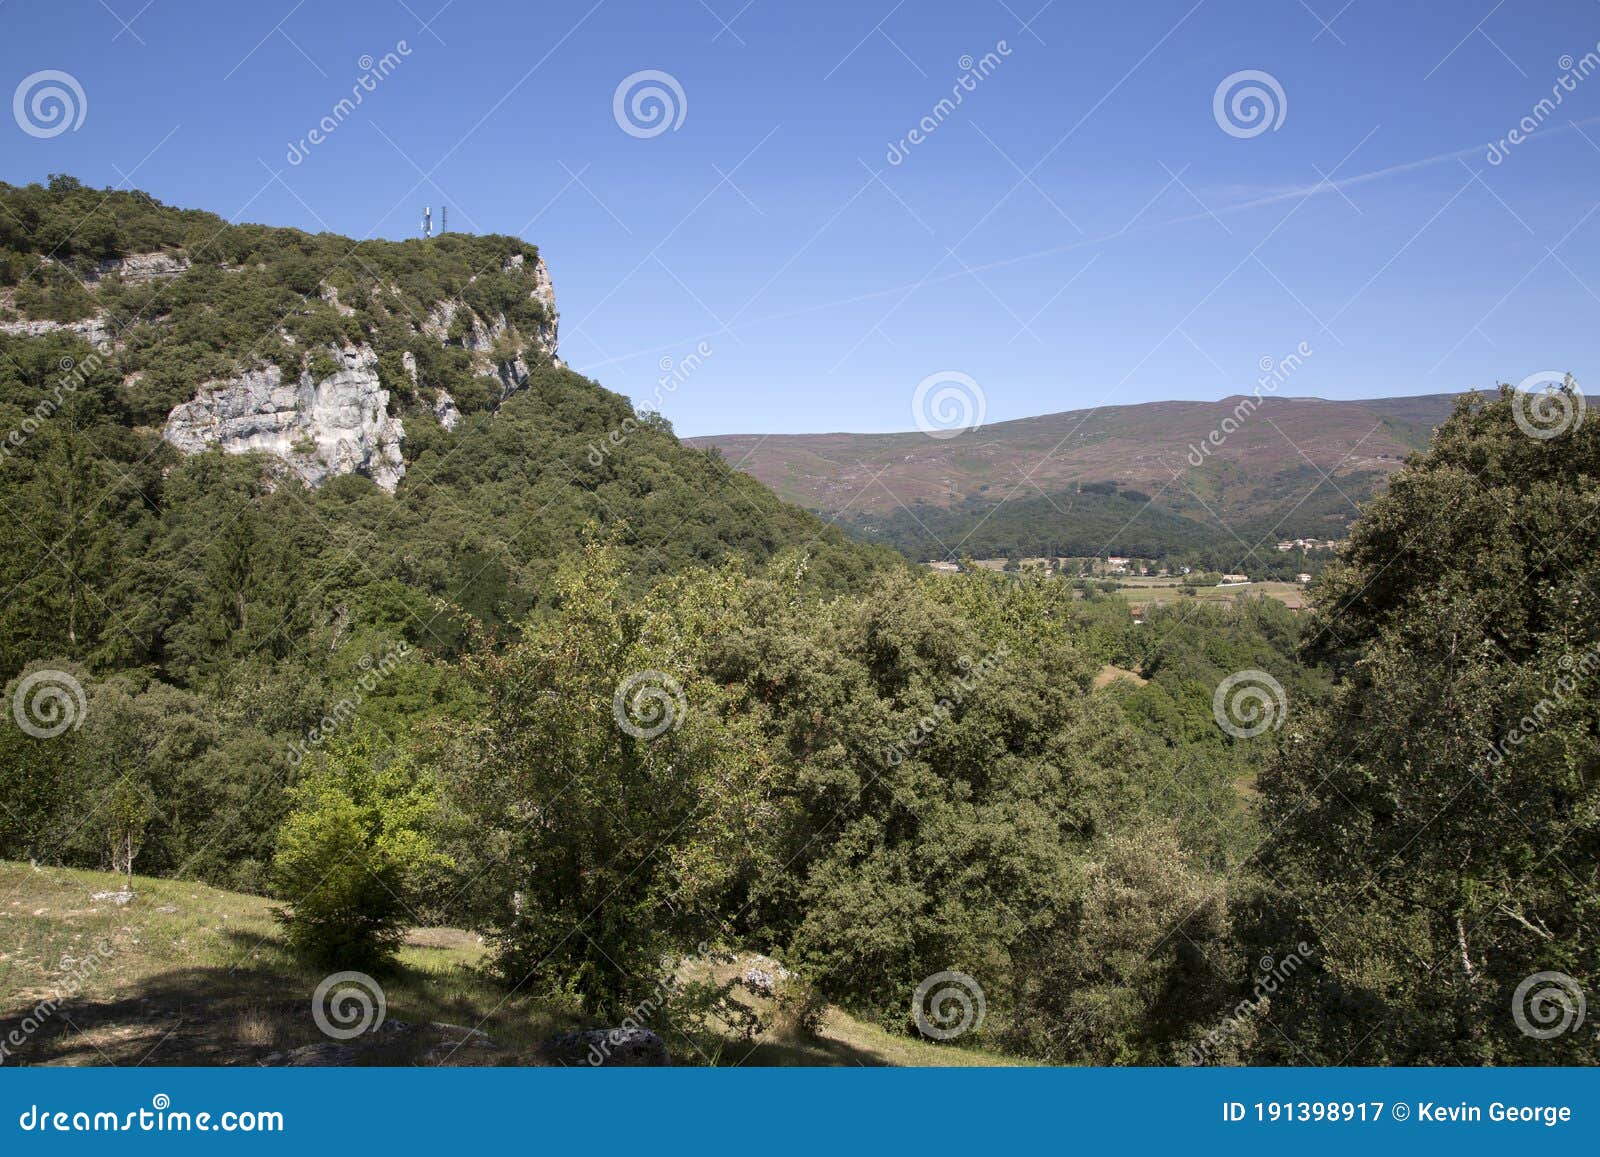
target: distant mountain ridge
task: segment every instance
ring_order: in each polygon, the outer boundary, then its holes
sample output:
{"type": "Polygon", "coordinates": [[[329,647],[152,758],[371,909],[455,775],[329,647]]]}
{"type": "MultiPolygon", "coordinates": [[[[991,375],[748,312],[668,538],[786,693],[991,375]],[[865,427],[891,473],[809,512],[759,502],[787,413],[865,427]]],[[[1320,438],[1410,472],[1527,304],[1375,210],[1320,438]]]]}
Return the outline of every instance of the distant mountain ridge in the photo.
{"type": "Polygon", "coordinates": [[[1349,401],[1237,394],[1214,402],[1167,401],[1062,412],[992,424],[942,439],[917,432],[885,434],[725,435],[686,439],[690,445],[718,449],[729,463],[753,475],[782,496],[917,556],[1120,553],[1155,557],[1225,541],[1251,549],[1267,536],[1338,538],[1356,511],[1453,410],[1457,393],[1349,401]]]}

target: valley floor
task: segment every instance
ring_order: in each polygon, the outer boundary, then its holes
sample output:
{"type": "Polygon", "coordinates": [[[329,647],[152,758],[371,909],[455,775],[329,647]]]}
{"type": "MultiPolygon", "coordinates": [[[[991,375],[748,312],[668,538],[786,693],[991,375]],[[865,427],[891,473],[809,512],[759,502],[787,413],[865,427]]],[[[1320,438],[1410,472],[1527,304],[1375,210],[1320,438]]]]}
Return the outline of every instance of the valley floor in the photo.
{"type": "MultiPolygon", "coordinates": [[[[134,897],[119,905],[122,876],[0,862],[0,1063],[16,1065],[242,1065],[246,1064],[485,1065],[540,1064],[540,1042],[587,1024],[570,1011],[507,989],[480,969],[485,950],[477,935],[453,928],[415,929],[408,937],[395,970],[379,978],[387,1006],[382,1027],[344,1046],[321,1031],[312,1016],[312,993],[324,976],[299,964],[288,952],[271,914],[272,901],[187,882],[134,876],[134,897]]],[[[1014,1062],[977,1050],[934,1044],[896,1035],[831,1008],[817,1037],[785,1040],[768,1034],[751,1041],[733,1033],[708,1047],[662,1029],[675,1063],[703,1065],[994,1065],[1014,1062]]]]}

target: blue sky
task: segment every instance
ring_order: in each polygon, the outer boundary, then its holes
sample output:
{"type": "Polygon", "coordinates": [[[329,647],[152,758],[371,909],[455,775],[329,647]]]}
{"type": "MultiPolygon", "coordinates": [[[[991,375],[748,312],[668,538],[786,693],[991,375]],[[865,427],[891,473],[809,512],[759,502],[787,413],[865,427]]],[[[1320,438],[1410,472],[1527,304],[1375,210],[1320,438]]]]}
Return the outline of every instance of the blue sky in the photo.
{"type": "Polygon", "coordinates": [[[87,106],[79,127],[42,139],[0,120],[0,179],[19,184],[67,171],[94,185],[140,186],[165,201],[246,220],[381,238],[414,234],[424,204],[449,204],[451,228],[520,234],[543,249],[561,302],[563,354],[573,367],[639,400],[655,393],[664,360],[710,351],[660,407],[681,434],[911,429],[915,386],[931,373],[962,372],[982,388],[988,420],[1166,398],[1214,398],[1251,389],[1262,359],[1313,350],[1280,392],[1342,398],[1458,390],[1560,369],[1584,379],[1600,344],[1600,74],[1574,79],[1600,41],[1600,6],[1590,1],[1384,0],[1090,4],[1037,0],[875,0],[504,3],[432,0],[216,5],[164,0],[0,0],[0,89],[45,69],[69,73],[87,106]],[[1247,69],[1269,74],[1283,94],[1280,122],[1258,134],[1217,121],[1213,98],[1224,78],[1247,69]],[[668,73],[683,93],[672,128],[622,127],[613,111],[618,84],[643,69],[668,73]],[[387,52],[399,63],[297,164],[287,154],[387,52]],[[1531,115],[1538,126],[1491,164],[1487,149],[1531,115]],[[943,113],[938,106],[987,53],[993,64],[943,113]],[[927,116],[936,126],[892,164],[887,153],[927,116]],[[1568,76],[1559,108],[1534,111],[1568,76]]]}

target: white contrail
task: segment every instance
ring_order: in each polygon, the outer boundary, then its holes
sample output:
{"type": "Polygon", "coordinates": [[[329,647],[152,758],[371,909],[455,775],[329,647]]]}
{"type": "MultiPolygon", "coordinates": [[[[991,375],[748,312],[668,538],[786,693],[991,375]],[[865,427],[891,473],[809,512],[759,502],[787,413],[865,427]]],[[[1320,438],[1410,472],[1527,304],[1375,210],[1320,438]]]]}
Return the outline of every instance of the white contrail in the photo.
{"type": "MultiPolygon", "coordinates": [[[[1492,142],[1481,143],[1329,181],[1271,193],[1211,210],[1204,210],[1092,237],[1080,238],[1051,247],[978,264],[916,282],[869,291],[849,297],[804,306],[744,321],[739,328],[786,320],[884,297],[903,294],[914,288],[957,280],[983,272],[1108,243],[1127,235],[1142,234],[1328,193],[1334,192],[1483,153],[1492,142]]],[[[591,363],[582,372],[591,373],[605,367],[684,348],[685,344],[721,336],[723,329],[591,363]]],[[[1526,139],[1530,142],[1568,133],[1600,122],[1600,115],[1552,127],[1526,139]]]]}

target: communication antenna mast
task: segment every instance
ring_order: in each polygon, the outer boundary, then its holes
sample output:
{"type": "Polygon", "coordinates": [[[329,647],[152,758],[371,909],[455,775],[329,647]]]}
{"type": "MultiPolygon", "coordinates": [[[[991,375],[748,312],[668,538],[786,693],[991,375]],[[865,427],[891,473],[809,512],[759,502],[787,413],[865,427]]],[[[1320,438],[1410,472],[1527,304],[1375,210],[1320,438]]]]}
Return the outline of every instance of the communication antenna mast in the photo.
{"type": "Polygon", "coordinates": [[[424,215],[422,222],[422,233],[424,238],[428,238],[432,235],[431,212],[431,206],[425,206],[424,215]]]}
{"type": "Polygon", "coordinates": [[[448,207],[446,203],[441,206],[441,219],[440,234],[448,232],[448,207]]]}

